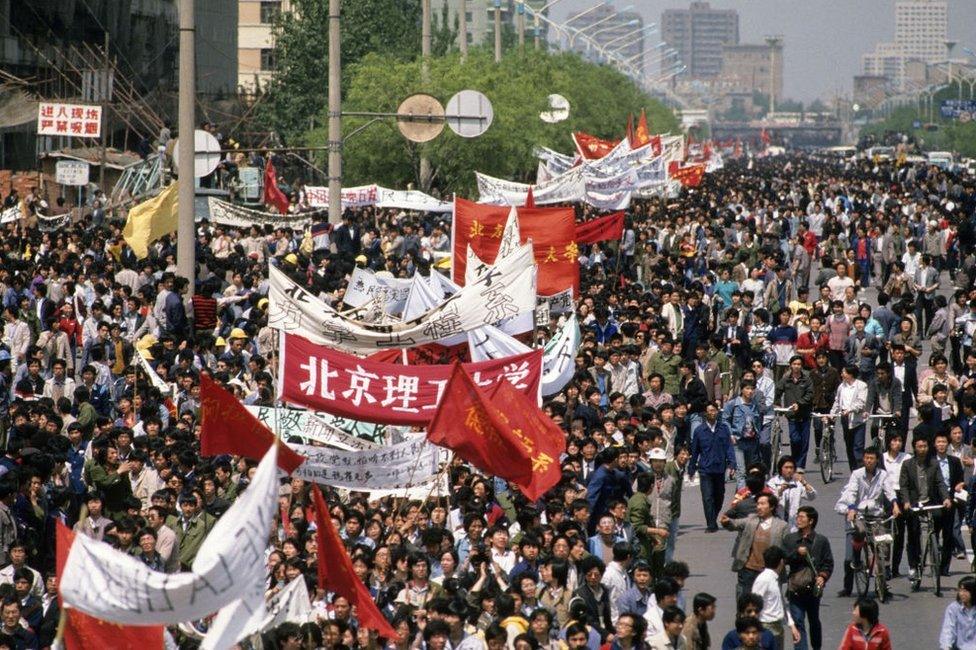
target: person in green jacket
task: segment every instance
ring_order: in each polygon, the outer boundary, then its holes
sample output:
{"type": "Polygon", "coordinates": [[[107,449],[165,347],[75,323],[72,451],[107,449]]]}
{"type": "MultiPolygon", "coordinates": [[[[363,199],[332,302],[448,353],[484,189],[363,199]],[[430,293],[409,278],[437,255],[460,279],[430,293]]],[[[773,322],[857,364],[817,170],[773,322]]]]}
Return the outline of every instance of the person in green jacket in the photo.
{"type": "Polygon", "coordinates": [[[667,541],[672,514],[672,502],[681,497],[679,483],[665,471],[667,462],[665,451],[660,448],[653,448],[650,453],[651,472],[639,475],[637,481],[637,491],[628,501],[629,518],[638,544],[638,556],[648,562],[655,577],[662,576],[667,541]]]}
{"type": "Polygon", "coordinates": [[[102,493],[104,511],[106,516],[116,521],[126,514],[125,500],[132,495],[129,473],[132,468],[132,464],[128,462],[120,462],[118,451],[113,442],[106,442],[97,445],[94,451],[93,461],[89,467],[90,486],[102,493]]]}
{"type": "Polygon", "coordinates": [[[678,368],[682,358],[673,351],[673,341],[669,335],[664,335],[659,345],[660,350],[649,359],[646,376],[649,377],[656,373],[661,374],[664,378],[664,391],[674,396],[680,392],[680,374],[678,368]]]}
{"type": "Polygon", "coordinates": [[[179,559],[182,571],[189,570],[204,540],[217,522],[213,517],[202,509],[199,495],[195,493],[181,495],[178,502],[181,513],[179,517],[170,517],[166,524],[176,532],[179,559]]]}

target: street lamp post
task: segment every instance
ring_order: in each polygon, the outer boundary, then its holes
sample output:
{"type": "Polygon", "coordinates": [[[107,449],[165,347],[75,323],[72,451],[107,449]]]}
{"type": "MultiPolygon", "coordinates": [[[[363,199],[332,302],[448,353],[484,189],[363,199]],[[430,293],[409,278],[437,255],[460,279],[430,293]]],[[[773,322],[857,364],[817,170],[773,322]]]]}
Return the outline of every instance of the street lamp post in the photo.
{"type": "Polygon", "coordinates": [[[179,0],[179,81],[178,104],[178,134],[181,141],[178,156],[179,177],[178,196],[177,269],[180,276],[188,280],[191,292],[195,278],[195,213],[194,209],[195,181],[194,173],[195,161],[195,31],[193,0],[179,0]]]}
{"type": "Polygon", "coordinates": [[[502,49],[501,26],[501,0],[495,0],[494,5],[494,58],[496,63],[500,63],[502,55],[501,54],[502,49]]]}
{"type": "Polygon", "coordinates": [[[341,221],[342,140],[341,127],[341,39],[340,20],[341,0],[329,0],[329,27],[328,50],[329,59],[328,80],[328,172],[329,200],[328,219],[330,224],[338,225],[341,221]]]}
{"type": "MultiPolygon", "coordinates": [[[[957,42],[950,40],[946,40],[945,45],[947,53],[947,80],[951,89],[952,79],[952,52],[957,42]]],[[[962,85],[960,80],[959,85],[959,92],[958,99],[962,100],[962,85]]]]}
{"type": "Polygon", "coordinates": [[[517,20],[518,44],[520,53],[524,51],[525,37],[525,0],[518,0],[517,5],[517,20]]]}
{"type": "Polygon", "coordinates": [[[781,46],[783,38],[779,36],[767,36],[765,40],[770,49],[770,88],[769,111],[770,117],[775,111],[775,97],[776,93],[775,80],[775,55],[777,47],[781,46]]]}
{"type": "Polygon", "coordinates": [[[467,0],[460,0],[459,5],[459,48],[462,61],[466,60],[468,51],[467,34],[467,20],[466,16],[467,12],[467,0]]]}
{"type": "Polygon", "coordinates": [[[540,33],[541,29],[540,20],[540,15],[544,13],[549,8],[562,1],[563,0],[551,0],[537,10],[531,8],[531,5],[529,8],[533,15],[535,31],[534,34],[534,45],[537,50],[540,48],[540,33]]]}
{"type": "MultiPolygon", "coordinates": [[[[613,11],[606,16],[581,29],[576,30],[570,40],[569,47],[572,50],[576,37],[612,19],[620,13],[625,12],[633,8],[633,5],[629,5],[619,12],[613,11]]],[[[577,18],[588,12],[589,10],[575,16],[573,19],[577,18]]],[[[566,25],[568,25],[570,21],[567,21],[566,25]]]]}

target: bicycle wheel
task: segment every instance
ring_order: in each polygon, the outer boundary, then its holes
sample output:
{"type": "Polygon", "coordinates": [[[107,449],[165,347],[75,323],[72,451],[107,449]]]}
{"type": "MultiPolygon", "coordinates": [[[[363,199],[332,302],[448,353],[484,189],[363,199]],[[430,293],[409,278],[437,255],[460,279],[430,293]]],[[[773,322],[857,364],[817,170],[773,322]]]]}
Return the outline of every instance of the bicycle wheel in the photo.
{"type": "Polygon", "coordinates": [[[856,562],[851,562],[851,568],[853,572],[855,591],[859,597],[863,597],[867,596],[870,585],[871,571],[870,567],[873,560],[869,545],[865,545],[862,550],[862,559],[860,563],[856,562]]]}
{"type": "Polygon", "coordinates": [[[933,580],[935,597],[941,597],[941,571],[940,552],[937,538],[935,532],[930,532],[927,546],[929,551],[928,558],[928,567],[933,580]]]}
{"type": "Polygon", "coordinates": [[[890,592],[888,586],[886,574],[887,565],[885,547],[883,546],[877,546],[874,558],[874,571],[876,591],[878,600],[885,604],[890,598],[890,592]]]}
{"type": "Polygon", "coordinates": [[[833,475],[833,433],[825,430],[821,442],[820,469],[823,481],[827,483],[831,482],[833,475]]]}

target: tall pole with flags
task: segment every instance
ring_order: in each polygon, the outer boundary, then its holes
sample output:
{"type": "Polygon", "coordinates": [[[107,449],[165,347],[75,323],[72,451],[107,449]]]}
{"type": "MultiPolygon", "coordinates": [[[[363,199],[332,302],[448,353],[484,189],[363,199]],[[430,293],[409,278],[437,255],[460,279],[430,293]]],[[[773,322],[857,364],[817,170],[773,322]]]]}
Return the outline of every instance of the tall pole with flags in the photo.
{"type": "Polygon", "coordinates": [[[177,271],[180,276],[188,280],[191,292],[195,278],[195,232],[194,209],[195,181],[194,175],[195,157],[195,33],[194,0],[179,0],[179,65],[178,120],[179,149],[178,156],[179,179],[178,196],[177,271]]]}

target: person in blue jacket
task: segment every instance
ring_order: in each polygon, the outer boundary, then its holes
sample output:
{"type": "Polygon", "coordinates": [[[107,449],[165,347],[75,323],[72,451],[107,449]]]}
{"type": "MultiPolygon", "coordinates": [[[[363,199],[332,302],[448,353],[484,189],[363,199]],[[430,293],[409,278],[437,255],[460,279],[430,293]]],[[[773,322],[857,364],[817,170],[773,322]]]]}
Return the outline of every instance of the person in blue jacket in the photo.
{"type": "Polygon", "coordinates": [[[718,530],[717,517],[724,500],[726,472],[730,477],[735,474],[736,460],[729,426],[718,419],[719,409],[715,401],[706,404],[704,422],[697,427],[692,437],[691,458],[689,465],[689,476],[693,478],[696,472],[700,472],[700,486],[706,523],[706,532],[714,532],[718,530]]]}

